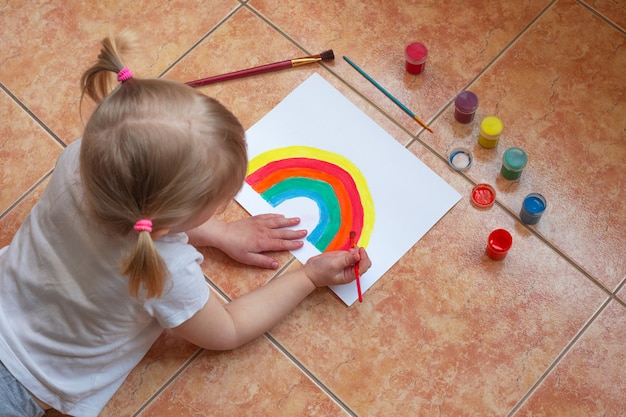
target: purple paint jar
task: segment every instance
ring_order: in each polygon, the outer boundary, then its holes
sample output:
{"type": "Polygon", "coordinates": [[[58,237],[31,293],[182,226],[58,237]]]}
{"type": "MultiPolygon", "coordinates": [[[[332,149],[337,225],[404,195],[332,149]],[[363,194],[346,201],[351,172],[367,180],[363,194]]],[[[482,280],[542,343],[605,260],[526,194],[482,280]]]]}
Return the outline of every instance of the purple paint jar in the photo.
{"type": "Polygon", "coordinates": [[[463,91],[456,96],[455,103],[455,118],[458,122],[463,123],[470,123],[474,119],[475,113],[478,107],[478,97],[473,92],[469,91],[463,91]]]}
{"type": "Polygon", "coordinates": [[[428,52],[426,46],[421,43],[416,42],[409,44],[406,48],[405,52],[406,64],[406,71],[412,74],[420,74],[424,69],[426,61],[428,56],[428,52]]]}

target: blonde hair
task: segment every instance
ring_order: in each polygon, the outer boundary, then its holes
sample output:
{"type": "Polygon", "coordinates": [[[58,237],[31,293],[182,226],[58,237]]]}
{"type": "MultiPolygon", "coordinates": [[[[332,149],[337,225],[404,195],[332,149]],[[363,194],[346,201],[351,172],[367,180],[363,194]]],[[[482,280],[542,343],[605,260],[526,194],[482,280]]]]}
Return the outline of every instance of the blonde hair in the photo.
{"type": "MultiPolygon", "coordinates": [[[[134,77],[118,84],[114,76],[125,67],[122,55],[132,50],[132,39],[126,33],[115,37],[104,38],[99,58],[81,77],[82,94],[90,97],[99,104],[86,124],[80,151],[80,171],[88,209],[91,216],[108,230],[120,236],[127,236],[134,233],[133,226],[141,219],[150,219],[155,229],[169,229],[197,216],[210,206],[215,207],[226,202],[234,196],[242,186],[247,167],[247,156],[244,129],[234,115],[218,102],[181,83],[164,79],[141,79],[134,77]]],[[[129,293],[139,298],[143,286],[147,298],[162,296],[168,271],[148,231],[139,231],[134,250],[122,261],[121,274],[129,276],[129,293]]]]}

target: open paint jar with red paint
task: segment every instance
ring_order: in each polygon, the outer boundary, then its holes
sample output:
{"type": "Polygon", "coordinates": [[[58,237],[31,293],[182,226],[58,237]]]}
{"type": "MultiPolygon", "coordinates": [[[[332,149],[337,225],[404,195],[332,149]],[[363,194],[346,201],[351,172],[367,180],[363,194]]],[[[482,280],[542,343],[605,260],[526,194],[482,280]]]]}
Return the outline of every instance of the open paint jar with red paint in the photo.
{"type": "Polygon", "coordinates": [[[507,230],[503,229],[496,229],[489,234],[486,252],[489,257],[494,260],[501,260],[505,258],[508,252],[512,245],[512,236],[507,230]]]}

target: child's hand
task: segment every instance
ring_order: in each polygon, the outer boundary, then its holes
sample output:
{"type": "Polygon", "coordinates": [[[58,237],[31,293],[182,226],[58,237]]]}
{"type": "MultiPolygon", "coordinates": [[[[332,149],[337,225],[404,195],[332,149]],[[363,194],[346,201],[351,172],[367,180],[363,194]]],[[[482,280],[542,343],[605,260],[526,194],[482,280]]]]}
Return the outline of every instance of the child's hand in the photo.
{"type": "Polygon", "coordinates": [[[356,276],[354,266],[358,263],[360,275],[364,274],[371,266],[371,262],[367,253],[363,248],[356,248],[349,251],[337,251],[329,252],[310,258],[304,266],[304,270],[308,278],[318,287],[345,284],[354,280],[356,276]]]}
{"type": "Polygon", "coordinates": [[[234,222],[228,223],[213,219],[193,231],[187,232],[190,236],[190,242],[199,246],[212,246],[221,250],[233,259],[245,264],[266,268],[275,269],[279,267],[279,263],[274,259],[261,253],[266,252],[292,250],[302,247],[303,243],[300,239],[306,238],[307,230],[290,230],[284,228],[296,226],[301,220],[297,218],[288,218],[279,214],[263,214],[242,219],[234,222]]]}

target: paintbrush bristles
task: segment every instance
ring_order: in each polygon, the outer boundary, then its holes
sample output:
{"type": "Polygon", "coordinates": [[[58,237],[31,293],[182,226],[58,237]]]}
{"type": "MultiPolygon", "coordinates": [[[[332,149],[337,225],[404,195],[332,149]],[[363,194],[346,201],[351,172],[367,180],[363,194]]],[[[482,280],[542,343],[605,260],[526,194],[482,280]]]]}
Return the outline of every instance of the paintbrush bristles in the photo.
{"type": "Polygon", "coordinates": [[[328,50],[319,54],[310,56],[293,59],[291,61],[291,66],[294,67],[303,65],[310,64],[322,61],[334,59],[334,54],[332,50],[328,50]]]}
{"type": "Polygon", "coordinates": [[[334,55],[333,50],[328,50],[321,53],[320,54],[320,58],[324,61],[330,60],[334,60],[334,55]]]}

